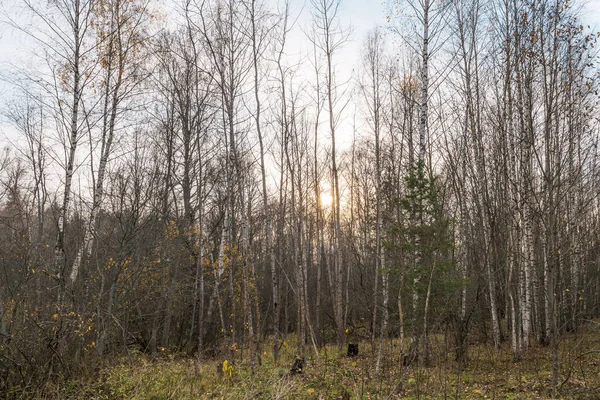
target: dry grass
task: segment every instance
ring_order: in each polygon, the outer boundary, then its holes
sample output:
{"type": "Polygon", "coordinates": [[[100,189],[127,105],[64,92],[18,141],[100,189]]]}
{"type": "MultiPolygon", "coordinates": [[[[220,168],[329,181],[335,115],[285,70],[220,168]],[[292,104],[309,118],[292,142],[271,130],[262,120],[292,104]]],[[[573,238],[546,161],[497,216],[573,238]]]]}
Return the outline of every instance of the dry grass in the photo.
{"type": "Polygon", "coordinates": [[[406,367],[401,364],[398,340],[385,343],[380,374],[375,374],[375,358],[369,343],[360,343],[360,354],[353,358],[347,358],[334,347],[329,346],[321,349],[318,355],[307,352],[307,364],[303,374],[289,377],[288,370],[295,357],[293,346],[286,343],[295,343],[294,337],[288,337],[282,349],[280,362],[274,363],[270,353],[264,353],[262,366],[258,367],[256,375],[252,375],[248,363],[238,361],[234,366],[231,377],[218,371],[223,359],[208,360],[199,367],[195,361],[189,358],[166,355],[154,358],[138,353],[118,360],[103,368],[93,378],[48,386],[37,398],[134,399],[404,399],[434,399],[443,398],[466,399],[546,399],[550,398],[579,399],[600,399],[600,329],[591,325],[579,333],[564,336],[559,343],[561,384],[557,389],[551,386],[552,352],[549,347],[533,345],[521,361],[513,362],[509,344],[505,343],[498,352],[488,345],[474,345],[469,348],[469,364],[462,370],[452,359],[452,354],[443,335],[432,337],[432,363],[427,367],[416,365],[406,367]]]}

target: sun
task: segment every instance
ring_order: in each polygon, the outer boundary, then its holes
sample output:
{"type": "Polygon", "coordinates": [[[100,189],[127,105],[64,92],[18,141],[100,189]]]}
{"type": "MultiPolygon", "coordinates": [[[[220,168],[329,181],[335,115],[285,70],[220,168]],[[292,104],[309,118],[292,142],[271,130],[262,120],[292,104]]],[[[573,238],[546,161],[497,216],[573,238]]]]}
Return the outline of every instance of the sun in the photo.
{"type": "Polygon", "coordinates": [[[320,193],[320,206],[323,208],[330,208],[333,204],[334,199],[330,192],[325,191],[320,193]]]}

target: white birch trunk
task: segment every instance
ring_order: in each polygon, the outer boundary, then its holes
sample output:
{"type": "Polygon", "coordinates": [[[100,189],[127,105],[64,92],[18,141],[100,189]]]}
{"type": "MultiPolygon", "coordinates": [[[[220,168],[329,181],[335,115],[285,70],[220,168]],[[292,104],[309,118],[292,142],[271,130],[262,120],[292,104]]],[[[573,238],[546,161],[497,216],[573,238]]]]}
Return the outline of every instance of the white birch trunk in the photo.
{"type": "Polygon", "coordinates": [[[382,314],[382,324],[380,332],[380,336],[379,340],[377,357],[375,374],[377,375],[380,373],[380,369],[382,354],[383,344],[387,337],[387,332],[389,321],[389,273],[386,269],[385,265],[385,261],[383,251],[381,257],[382,283],[382,314]]]}
{"type": "Polygon", "coordinates": [[[527,205],[525,205],[523,227],[524,228],[522,250],[523,254],[522,283],[523,287],[522,294],[522,317],[523,321],[522,332],[522,343],[524,350],[527,350],[529,346],[529,339],[532,326],[532,293],[531,295],[532,286],[531,282],[532,276],[532,237],[530,217],[530,213],[527,205]]]}
{"type": "Polygon", "coordinates": [[[83,246],[78,249],[78,252],[73,264],[70,279],[71,283],[74,284],[78,276],[83,258],[88,258],[91,252],[96,236],[96,228],[97,218],[100,210],[104,195],[104,182],[108,160],[111,153],[114,136],[118,105],[121,99],[121,86],[123,82],[123,74],[125,66],[126,57],[120,43],[122,25],[120,26],[121,21],[115,21],[115,17],[114,13],[118,13],[118,10],[111,10],[111,19],[110,38],[108,48],[108,55],[105,88],[105,99],[103,113],[103,125],[101,149],[101,153],[95,187],[92,207],[88,228],[85,230],[83,246]],[[111,85],[113,70],[115,67],[117,71],[117,79],[113,88],[111,85]],[[117,56],[116,65],[113,64],[114,60],[114,51],[118,52],[117,56]]]}
{"type": "MultiPolygon", "coordinates": [[[[79,139],[79,108],[81,100],[81,73],[80,69],[82,40],[81,33],[82,32],[81,19],[83,17],[79,2],[75,2],[76,6],[73,12],[73,17],[72,26],[74,37],[74,52],[72,60],[73,64],[73,80],[70,129],[70,134],[67,164],[65,172],[65,183],[63,195],[63,202],[59,212],[57,229],[58,228],[57,242],[55,248],[55,267],[57,277],[61,280],[61,284],[64,284],[65,254],[64,242],[65,238],[65,228],[70,200],[72,180],[74,172],[76,151],[79,139]]],[[[60,293],[58,298],[62,298],[62,293],[60,293]]],[[[62,299],[58,302],[61,303],[62,299]]]]}

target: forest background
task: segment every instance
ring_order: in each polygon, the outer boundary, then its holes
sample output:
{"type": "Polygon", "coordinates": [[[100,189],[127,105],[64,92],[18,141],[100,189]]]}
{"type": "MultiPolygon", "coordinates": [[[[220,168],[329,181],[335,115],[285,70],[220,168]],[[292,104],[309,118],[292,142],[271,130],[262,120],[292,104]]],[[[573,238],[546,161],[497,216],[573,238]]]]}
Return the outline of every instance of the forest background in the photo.
{"type": "Polygon", "coordinates": [[[600,309],[600,186],[597,24],[600,5],[569,0],[407,0],[382,3],[347,1],[198,0],[163,2],[156,0],[21,0],[2,3],[2,150],[0,164],[0,389],[13,396],[45,393],[54,384],[74,379],[82,365],[94,365],[92,377],[120,356],[168,354],[193,358],[196,368],[218,360],[254,376],[268,363],[281,366],[280,354],[293,338],[296,356],[320,360],[332,344],[339,355],[347,343],[362,342],[370,351],[370,373],[378,377],[405,368],[426,368],[449,358],[458,371],[468,367],[474,346],[508,349],[512,361],[527,360],[538,348],[548,353],[548,387],[557,391],[570,379],[575,364],[597,356],[598,348],[573,344],[573,335],[597,332],[600,309]]]}

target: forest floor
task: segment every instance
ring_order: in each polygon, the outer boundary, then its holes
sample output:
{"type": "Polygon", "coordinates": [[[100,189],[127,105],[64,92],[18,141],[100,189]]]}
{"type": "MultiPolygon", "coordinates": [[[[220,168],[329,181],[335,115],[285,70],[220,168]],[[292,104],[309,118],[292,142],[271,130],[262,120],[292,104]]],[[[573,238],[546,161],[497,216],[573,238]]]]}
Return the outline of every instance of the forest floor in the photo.
{"type": "Polygon", "coordinates": [[[108,362],[85,378],[67,383],[57,383],[52,387],[46,387],[40,398],[87,399],[367,399],[436,399],[440,398],[463,399],[600,399],[600,322],[591,322],[577,333],[563,335],[559,343],[560,376],[558,388],[552,388],[552,349],[548,346],[532,345],[522,360],[514,363],[509,342],[504,343],[499,351],[488,345],[471,345],[469,349],[469,362],[465,368],[460,368],[453,360],[453,353],[444,349],[450,347],[450,338],[439,335],[432,338],[432,363],[426,367],[418,365],[404,366],[400,360],[399,340],[384,343],[380,373],[375,373],[376,355],[368,341],[359,343],[359,356],[348,357],[333,346],[322,348],[317,356],[314,348],[307,347],[305,368],[301,374],[289,375],[289,370],[295,358],[295,336],[287,336],[281,348],[280,360],[274,364],[271,349],[265,343],[262,364],[253,376],[248,361],[237,362],[230,371],[222,372],[223,359],[208,360],[199,367],[193,358],[164,353],[154,357],[135,352],[108,362]]]}

